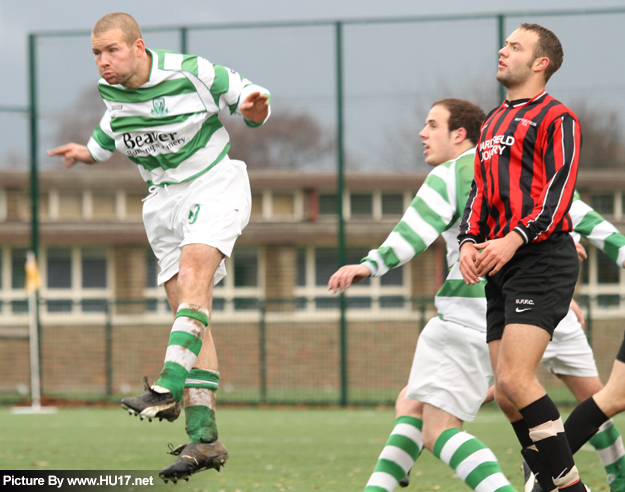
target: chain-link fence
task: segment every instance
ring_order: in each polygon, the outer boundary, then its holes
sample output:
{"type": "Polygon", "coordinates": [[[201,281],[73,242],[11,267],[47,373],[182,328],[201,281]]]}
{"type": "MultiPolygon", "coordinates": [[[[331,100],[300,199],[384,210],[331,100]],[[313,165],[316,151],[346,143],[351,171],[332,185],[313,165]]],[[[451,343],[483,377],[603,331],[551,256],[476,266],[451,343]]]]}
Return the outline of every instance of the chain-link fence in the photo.
{"type": "MultiPolygon", "coordinates": [[[[396,299],[397,309],[385,309],[385,316],[353,309],[349,312],[346,337],[342,339],[338,309],[331,309],[311,315],[305,300],[267,300],[248,304],[236,321],[216,313],[210,324],[219,359],[220,381],[219,400],[227,403],[276,404],[391,404],[406,384],[420,330],[435,313],[431,298],[396,299]],[[341,355],[343,349],[347,355],[343,367],[341,355]]],[[[162,366],[172,321],[171,314],[149,314],[168,310],[154,302],[134,301],[120,302],[78,303],[78,307],[89,314],[70,324],[57,312],[42,319],[40,332],[41,384],[43,397],[63,398],[75,401],[117,400],[127,394],[140,393],[143,389],[143,378],[147,376],[151,384],[158,378],[162,366]]],[[[28,328],[22,327],[0,332],[0,401],[9,402],[28,398],[30,386],[28,328]]],[[[593,346],[598,366],[604,377],[608,375],[622,335],[622,320],[591,322],[587,320],[587,334],[593,346]]],[[[573,403],[573,397],[559,381],[542,367],[540,374],[541,381],[559,403],[573,403]]],[[[55,301],[40,300],[43,312],[55,301]]],[[[54,309],[71,308],[67,301],[65,306],[54,305],[54,309]]],[[[579,298],[580,304],[588,306],[587,298],[579,298]]]]}
{"type": "MultiPolygon", "coordinates": [[[[196,54],[231,68],[272,91],[272,118],[256,137],[270,142],[265,153],[251,152],[257,141],[242,138],[236,123],[225,122],[232,137],[232,157],[244,157],[251,169],[276,168],[322,171],[334,170],[341,159],[350,170],[397,172],[425,169],[418,133],[430,105],[444,96],[472,99],[488,110],[504,97],[495,79],[498,50],[506,36],[522,22],[537,22],[553,30],[561,39],[565,53],[564,65],[548,84],[548,91],[578,112],[584,129],[583,166],[619,167],[625,163],[619,140],[623,135],[621,116],[625,109],[625,79],[619,59],[624,37],[625,9],[602,11],[319,22],[193,26],[144,30],[146,46],[196,54]]],[[[216,317],[212,328],[221,357],[221,402],[389,403],[405,383],[419,329],[434,313],[430,299],[403,299],[413,307],[374,316],[355,305],[347,305],[345,328],[338,309],[302,311],[301,301],[248,300],[247,313],[230,319],[216,317]]],[[[135,303],[84,300],[85,323],[65,320],[63,313],[68,301],[42,300],[51,314],[40,319],[43,395],[70,395],[74,398],[113,398],[140,390],[143,375],[155,380],[161,365],[171,319],[146,316],[155,301],[135,303]]],[[[0,141],[0,167],[26,170],[33,154],[39,169],[51,169],[60,162],[45,156],[45,150],[68,141],[86,142],[105,109],[96,90],[97,73],[90,50],[90,32],[44,32],[31,34],[31,109],[0,104],[0,131],[12,137],[0,141]]],[[[0,341],[0,392],[11,399],[28,392],[28,334],[24,325],[3,328],[0,341]]],[[[620,337],[618,321],[592,325],[592,341],[602,355],[598,360],[603,375],[608,374],[620,337]]],[[[558,389],[557,382],[543,374],[546,384],[558,389]]]]}

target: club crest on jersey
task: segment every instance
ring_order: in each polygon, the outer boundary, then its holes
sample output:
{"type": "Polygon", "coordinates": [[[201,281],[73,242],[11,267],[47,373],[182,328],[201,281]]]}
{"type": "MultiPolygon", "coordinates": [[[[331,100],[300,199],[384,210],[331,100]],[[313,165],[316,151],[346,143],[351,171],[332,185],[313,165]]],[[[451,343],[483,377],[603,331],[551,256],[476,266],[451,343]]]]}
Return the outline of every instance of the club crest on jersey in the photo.
{"type": "Polygon", "coordinates": [[[163,97],[159,97],[152,100],[153,105],[153,109],[151,112],[152,115],[158,117],[168,114],[168,110],[166,108],[166,103],[164,98],[163,97]]]}

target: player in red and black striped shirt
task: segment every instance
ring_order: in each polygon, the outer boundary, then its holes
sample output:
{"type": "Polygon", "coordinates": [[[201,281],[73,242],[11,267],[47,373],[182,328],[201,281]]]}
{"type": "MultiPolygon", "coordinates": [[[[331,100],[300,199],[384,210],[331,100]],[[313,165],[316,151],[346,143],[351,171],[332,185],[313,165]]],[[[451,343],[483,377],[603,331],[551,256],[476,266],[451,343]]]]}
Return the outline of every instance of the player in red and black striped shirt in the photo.
{"type": "Polygon", "coordinates": [[[555,327],[566,314],[573,294],[579,268],[574,243],[569,234],[572,224],[568,212],[574,193],[581,142],[581,128],[574,113],[544,91],[549,77],[561,66],[563,54],[560,42],[551,31],[535,24],[523,24],[509,36],[500,52],[497,80],[507,88],[507,100],[489,115],[483,124],[476,154],[475,175],[458,236],[461,245],[460,270],[467,284],[479,282],[481,276],[489,275],[485,290],[487,301],[487,341],[496,378],[495,398],[510,420],[524,450],[524,455],[536,473],[542,465],[547,471],[537,476],[545,492],[556,488],[570,492],[584,492],[586,488],[579,478],[565,434],[559,412],[536,377],[537,368],[555,327]]]}

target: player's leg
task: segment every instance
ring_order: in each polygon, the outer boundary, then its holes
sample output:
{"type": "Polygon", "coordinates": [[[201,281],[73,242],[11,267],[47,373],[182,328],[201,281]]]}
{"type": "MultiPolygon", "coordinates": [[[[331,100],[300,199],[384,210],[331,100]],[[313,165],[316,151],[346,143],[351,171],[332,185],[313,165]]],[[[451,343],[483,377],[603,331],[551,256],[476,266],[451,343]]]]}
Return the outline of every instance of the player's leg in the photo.
{"type": "MultiPolygon", "coordinates": [[[[544,366],[563,381],[575,398],[580,403],[600,391],[604,387],[599,378],[594,355],[580,321],[572,309],[559,324],[554,332],[552,340],[549,344],[542,361],[544,366]]],[[[620,492],[625,491],[625,452],[621,436],[612,420],[608,420],[603,424],[589,442],[596,450],[601,461],[606,471],[607,480],[612,490],[620,492]]],[[[576,435],[581,429],[568,427],[565,421],[565,428],[569,442],[578,440],[576,435]]]]}
{"type": "MultiPolygon", "coordinates": [[[[541,455],[558,489],[573,492],[586,490],[579,477],[564,431],[564,427],[558,410],[537,379],[536,370],[551,336],[549,332],[537,326],[515,323],[506,325],[500,345],[497,366],[497,377],[498,387],[519,411],[529,430],[529,436],[541,455]]],[[[527,443],[521,442],[525,448],[527,443]]]]}
{"type": "Polygon", "coordinates": [[[388,440],[379,457],[375,468],[365,488],[365,492],[391,492],[399,485],[405,487],[409,482],[406,478],[423,448],[423,441],[421,436],[423,404],[418,401],[406,398],[407,386],[400,393],[396,400],[395,407],[395,418],[394,427],[388,440]]]}
{"type": "Polygon", "coordinates": [[[572,451],[576,452],[589,438],[596,434],[597,430],[611,417],[625,410],[625,372],[625,339],[618,353],[609,379],[604,388],[578,405],[573,411],[567,420],[566,425],[567,433],[572,451]]]}
{"type": "Polygon", "coordinates": [[[462,420],[432,405],[425,404],[423,412],[424,431],[423,436],[425,445],[434,455],[453,469],[460,479],[473,489],[482,492],[511,492],[515,490],[504,475],[494,454],[489,448],[478,439],[467,432],[461,432],[462,420]]]}
{"type": "MultiPolygon", "coordinates": [[[[212,247],[201,244],[191,244],[183,247],[181,251],[179,273],[166,282],[166,291],[170,297],[175,290],[175,298],[169,301],[172,306],[178,305],[165,356],[165,361],[158,380],[145,394],[138,397],[122,399],[122,405],[149,419],[164,416],[182,400],[185,381],[189,372],[193,367],[202,348],[205,333],[209,323],[208,294],[213,276],[223,257],[222,253],[212,247]]],[[[216,365],[216,357],[213,346],[210,342],[203,351],[211,354],[212,365],[216,365]]]]}
{"type": "MultiPolygon", "coordinates": [[[[166,481],[170,479],[175,482],[180,479],[185,479],[197,472],[205,469],[214,468],[218,470],[223,466],[228,458],[228,452],[218,437],[218,430],[215,416],[216,406],[216,392],[218,388],[219,380],[218,361],[215,346],[210,329],[207,325],[204,335],[201,349],[195,362],[185,378],[183,396],[185,412],[185,429],[189,438],[188,444],[178,447],[171,453],[178,456],[174,463],[160,472],[159,476],[166,481]]],[[[183,248],[181,259],[181,274],[189,265],[193,267],[194,261],[185,262],[190,257],[197,258],[197,249],[188,246],[199,247],[212,254],[212,264],[218,267],[223,255],[219,251],[204,245],[188,245],[183,248]],[[185,255],[190,248],[190,256],[185,255]]],[[[172,301],[175,297],[182,300],[188,299],[198,301],[201,292],[191,285],[191,294],[181,283],[181,277],[179,273],[176,288],[176,296],[171,296],[172,301]],[[198,297],[193,298],[193,290],[198,297]]],[[[212,283],[214,271],[206,288],[203,304],[207,307],[207,313],[212,306],[212,283]]],[[[178,313],[189,303],[180,302],[178,313]]]]}

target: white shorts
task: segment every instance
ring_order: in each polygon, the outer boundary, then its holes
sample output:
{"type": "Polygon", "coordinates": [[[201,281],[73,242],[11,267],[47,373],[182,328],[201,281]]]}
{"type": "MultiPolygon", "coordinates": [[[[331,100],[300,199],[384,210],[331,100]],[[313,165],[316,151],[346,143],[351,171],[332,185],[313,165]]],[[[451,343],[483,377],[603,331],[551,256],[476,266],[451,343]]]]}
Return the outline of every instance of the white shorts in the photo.
{"type": "Polygon", "coordinates": [[[439,408],[463,421],[473,421],[486,397],[488,389],[494,382],[486,337],[486,333],[443,320],[437,317],[430,320],[423,330],[419,337],[408,384],[407,398],[417,400],[439,408]]]}
{"type": "Polygon", "coordinates": [[[572,310],[566,316],[554,330],[553,337],[546,349],[541,362],[549,372],[558,375],[564,375],[580,377],[594,377],[599,375],[592,350],[580,323],[572,310]]]}
{"type": "MultiPolygon", "coordinates": [[[[236,240],[249,220],[251,209],[251,191],[245,163],[241,161],[231,160],[227,157],[201,176],[184,183],[151,188],[152,193],[145,199],[143,207],[143,220],[150,245],[159,263],[160,271],[157,284],[161,285],[178,273],[181,248],[188,244],[206,244],[219,250],[228,258],[231,254],[236,240]]],[[[226,276],[225,264],[223,259],[214,276],[214,285],[226,276]]]]}

